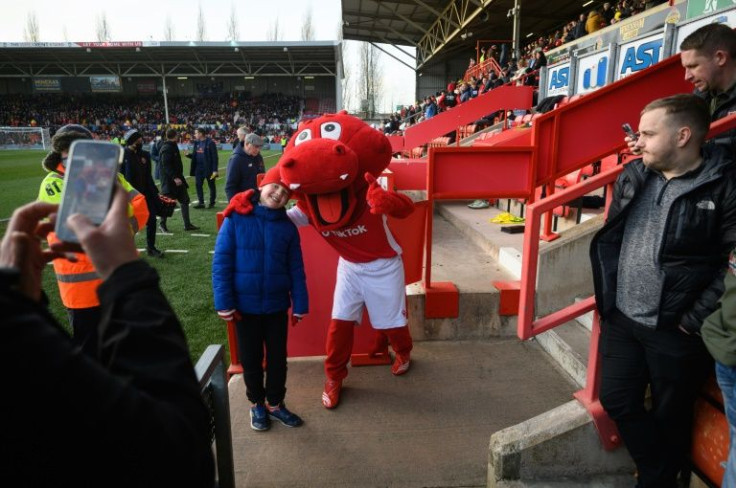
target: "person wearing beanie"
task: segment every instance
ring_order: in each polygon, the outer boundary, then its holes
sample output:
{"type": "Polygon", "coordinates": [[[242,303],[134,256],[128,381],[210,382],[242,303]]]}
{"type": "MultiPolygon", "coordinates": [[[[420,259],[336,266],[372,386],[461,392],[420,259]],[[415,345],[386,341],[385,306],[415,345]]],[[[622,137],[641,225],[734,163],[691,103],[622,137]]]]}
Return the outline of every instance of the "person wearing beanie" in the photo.
{"type": "Polygon", "coordinates": [[[235,194],[251,189],[257,189],[256,176],[265,172],[264,160],[260,152],[263,145],[263,141],[261,137],[254,133],[245,134],[243,141],[237,144],[229,161],[227,167],[225,190],[228,201],[232,199],[235,194]]]}
{"type": "Polygon", "coordinates": [[[299,235],[296,227],[286,215],[285,207],[291,193],[281,180],[279,166],[267,172],[261,183],[260,192],[250,190],[234,195],[224,212],[225,218],[216,240],[212,269],[212,277],[215,305],[219,318],[236,324],[238,345],[247,397],[252,405],[250,409],[251,427],[258,432],[270,429],[270,419],[275,419],[289,427],[299,427],[303,419],[287,409],[284,403],[287,365],[286,348],[289,322],[294,327],[308,310],[308,296],[299,235]],[[266,352],[265,386],[263,366],[264,345],[266,352]],[[291,318],[287,313],[291,306],[291,318]]]}
{"type": "Polygon", "coordinates": [[[137,129],[130,129],[124,136],[125,145],[123,162],[120,169],[126,180],[139,192],[144,195],[149,210],[149,214],[146,224],[147,253],[150,257],[163,258],[163,253],[155,247],[157,218],[157,209],[160,205],[158,189],[154,183],[152,175],[151,156],[147,151],[142,150],[143,140],[142,136],[137,129]]]}
{"type": "MultiPolygon", "coordinates": [[[[99,348],[97,332],[98,325],[101,320],[101,311],[97,291],[101,281],[92,263],[85,253],[75,253],[72,259],[54,259],[53,265],[59,289],[61,301],[66,309],[73,334],[73,341],[94,356],[99,348]]],[[[42,182],[39,191],[38,200],[48,203],[59,204],[62,197],[66,159],[72,142],[79,139],[93,139],[92,133],[83,126],[76,124],[69,124],[60,128],[51,139],[51,150],[42,162],[42,166],[48,173],[42,182]]],[[[129,202],[128,216],[132,231],[136,232],[148,218],[148,209],[144,197],[131,186],[122,175],[118,174],[118,181],[128,194],[129,202]]],[[[47,237],[49,245],[60,242],[55,233],[51,232],[47,237]]]]}

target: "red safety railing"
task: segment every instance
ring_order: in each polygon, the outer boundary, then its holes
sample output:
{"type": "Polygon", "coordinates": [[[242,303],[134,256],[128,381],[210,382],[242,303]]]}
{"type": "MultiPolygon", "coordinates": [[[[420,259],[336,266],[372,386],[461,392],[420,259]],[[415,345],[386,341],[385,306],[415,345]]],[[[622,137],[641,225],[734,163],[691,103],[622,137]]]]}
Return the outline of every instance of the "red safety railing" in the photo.
{"type": "MultiPolygon", "coordinates": [[[[588,312],[594,311],[593,325],[591,335],[585,388],[573,394],[588,410],[598,431],[603,447],[611,450],[620,444],[620,438],[615,425],[606,414],[599,402],[599,387],[600,383],[598,345],[600,334],[599,322],[594,296],[590,297],[545,316],[535,318],[535,301],[542,215],[548,214],[553,209],[601,188],[607,187],[606,215],[612,194],[612,187],[617,177],[623,170],[622,164],[528,205],[527,210],[522,257],[522,270],[517,333],[520,339],[525,340],[577,318],[588,312]]],[[[708,136],[709,138],[727,130],[736,128],[736,114],[712,123],[708,136]]]]}
{"type": "Polygon", "coordinates": [[[470,124],[494,112],[512,109],[530,109],[532,105],[533,93],[533,88],[528,86],[517,87],[503,86],[492,90],[428,119],[414,125],[406,129],[403,136],[389,136],[393,152],[399,152],[423,145],[435,138],[456,131],[458,127],[470,124]]]}

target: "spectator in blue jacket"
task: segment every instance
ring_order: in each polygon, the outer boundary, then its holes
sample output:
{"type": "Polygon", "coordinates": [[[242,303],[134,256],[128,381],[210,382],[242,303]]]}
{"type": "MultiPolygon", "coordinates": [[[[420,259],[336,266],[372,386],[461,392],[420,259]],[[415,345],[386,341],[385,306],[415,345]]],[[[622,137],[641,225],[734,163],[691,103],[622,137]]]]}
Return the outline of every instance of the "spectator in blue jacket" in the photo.
{"type": "Polygon", "coordinates": [[[206,179],[209,189],[209,208],[214,208],[216,199],[216,186],[215,181],[218,176],[218,156],[217,147],[214,141],[207,136],[204,128],[197,128],[195,134],[192,153],[188,152],[184,155],[192,160],[190,175],[195,177],[195,183],[198,200],[198,204],[193,207],[199,209],[205,208],[204,199],[203,184],[206,179]]]}
{"type": "Polygon", "coordinates": [[[251,189],[255,190],[257,186],[256,176],[260,173],[265,173],[264,161],[260,151],[263,144],[262,138],[254,133],[250,133],[245,136],[243,141],[237,144],[228,163],[226,177],[225,192],[229,202],[235,194],[251,189]]]}
{"type": "Polygon", "coordinates": [[[287,409],[284,403],[287,365],[286,350],[289,320],[293,326],[308,312],[308,299],[306,281],[298,231],[286,214],[285,207],[290,195],[288,188],[281,182],[279,170],[275,166],[263,178],[260,195],[251,202],[252,191],[239,193],[230,202],[224,212],[225,218],[216,241],[212,272],[215,306],[220,318],[236,325],[239,355],[241,359],[247,399],[253,404],[250,410],[251,426],[256,431],[269,430],[271,417],[289,427],[299,427],[303,420],[287,409]],[[266,351],[266,377],[264,389],[263,358],[264,344],[266,351]],[[291,320],[286,312],[292,306],[291,320]]]}

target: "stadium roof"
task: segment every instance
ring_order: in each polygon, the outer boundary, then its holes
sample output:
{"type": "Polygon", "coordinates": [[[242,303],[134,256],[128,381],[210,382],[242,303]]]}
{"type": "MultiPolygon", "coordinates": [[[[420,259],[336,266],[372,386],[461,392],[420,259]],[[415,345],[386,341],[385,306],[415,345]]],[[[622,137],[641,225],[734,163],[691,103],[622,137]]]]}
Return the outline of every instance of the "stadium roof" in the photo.
{"type": "Polygon", "coordinates": [[[62,42],[48,43],[6,42],[0,43],[0,77],[80,76],[115,75],[123,77],[180,76],[205,76],[209,77],[236,76],[343,76],[338,71],[340,56],[339,43],[335,41],[317,42],[148,42],[62,42]]]}
{"type": "MultiPolygon", "coordinates": [[[[475,40],[508,40],[512,38],[513,19],[506,15],[514,8],[514,0],[341,0],[343,16],[343,39],[405,46],[411,46],[417,49],[416,67],[420,68],[431,59],[442,60],[475,44],[475,40]]],[[[521,10],[521,35],[522,42],[530,32],[538,36],[551,30],[561,27],[584,11],[583,0],[523,0],[521,10]]]]}

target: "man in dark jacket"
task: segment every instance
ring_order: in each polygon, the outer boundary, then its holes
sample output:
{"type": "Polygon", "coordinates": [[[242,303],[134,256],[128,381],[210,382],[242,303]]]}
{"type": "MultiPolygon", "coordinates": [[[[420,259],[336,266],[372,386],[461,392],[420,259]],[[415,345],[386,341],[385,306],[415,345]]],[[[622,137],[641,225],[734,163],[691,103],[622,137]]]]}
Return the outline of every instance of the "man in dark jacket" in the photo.
{"type": "Polygon", "coordinates": [[[120,171],[128,182],[139,192],[144,195],[149,211],[146,229],[147,253],[150,257],[163,258],[163,253],[155,247],[156,233],[157,211],[160,204],[159,199],[159,193],[152,176],[151,158],[150,153],[142,150],[143,139],[139,131],[131,128],[124,136],[125,148],[123,161],[120,171]]]}
{"type": "Polygon", "coordinates": [[[59,206],[38,201],[15,211],[0,247],[0,305],[4,314],[0,326],[0,363],[7,374],[3,381],[7,401],[0,402],[0,483],[4,486],[67,487],[95,486],[118,487],[182,486],[208,488],[213,486],[214,474],[209,433],[209,416],[199,393],[199,388],[180,323],[160,289],[158,273],[138,257],[128,221],[126,193],[118,188],[105,221],[98,228],[78,213],[67,220],[104,283],[98,288],[102,312],[97,334],[99,346],[93,356],[76,345],[47,310],[41,288],[41,273],[46,261],[62,256],[63,244],[53,252],[43,251],[36,233],[45,226],[39,223],[59,206]]]}
{"type": "Polygon", "coordinates": [[[192,153],[185,153],[186,157],[192,159],[190,175],[195,177],[195,183],[198,199],[198,203],[194,208],[200,209],[205,208],[204,201],[203,184],[206,179],[209,189],[209,208],[214,208],[216,199],[216,188],[215,179],[219,176],[218,171],[218,156],[217,147],[213,140],[206,136],[206,132],[204,128],[197,128],[195,134],[196,139],[193,143],[193,149],[192,153]]]}
{"type": "Polygon", "coordinates": [[[263,142],[262,138],[254,133],[250,133],[245,136],[243,141],[237,144],[228,163],[225,190],[229,202],[235,194],[251,189],[256,190],[257,186],[256,176],[260,173],[265,173],[265,167],[263,158],[260,152],[263,142]]]}
{"type": "Polygon", "coordinates": [[[730,152],[721,146],[708,146],[701,151],[710,120],[707,104],[695,95],[684,94],[657,100],[644,107],[639,124],[640,135],[636,145],[644,157],[628,164],[616,182],[607,221],[591,242],[591,257],[597,306],[602,322],[599,351],[601,358],[600,403],[617,425],[622,438],[637,466],[639,488],[675,486],[678,473],[687,466],[694,401],[713,364],[699,335],[702,322],[713,311],[722,292],[728,253],[736,243],[736,169],[730,152]],[[646,387],[651,386],[652,409],[645,408],[646,387]]]}
{"type": "MultiPolygon", "coordinates": [[[[695,86],[695,94],[705,99],[710,111],[712,121],[718,120],[736,112],[736,33],[727,24],[706,24],[685,38],[680,45],[682,65],[685,69],[685,78],[695,86]]],[[[716,136],[713,142],[730,146],[732,151],[736,151],[736,130],[732,130],[716,136]]]]}
{"type": "MultiPolygon", "coordinates": [[[[161,170],[161,192],[162,194],[179,202],[185,230],[198,230],[199,228],[191,223],[189,213],[189,206],[190,200],[188,192],[188,185],[183,173],[183,166],[180,152],[177,144],[178,134],[175,129],[168,129],[165,134],[166,139],[161,146],[159,151],[161,170]]],[[[161,216],[160,228],[163,232],[168,233],[167,220],[167,216],[161,216]]]]}
{"type": "Polygon", "coordinates": [[[146,226],[147,254],[152,257],[163,258],[163,253],[155,247],[156,233],[157,211],[159,204],[159,193],[152,176],[151,158],[150,153],[142,150],[143,139],[139,131],[131,128],[124,136],[125,148],[123,161],[120,171],[128,182],[139,192],[144,195],[149,211],[149,215],[146,226]]]}

